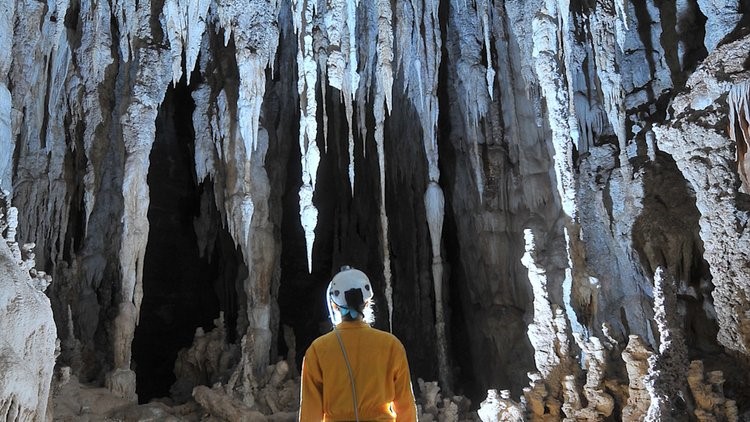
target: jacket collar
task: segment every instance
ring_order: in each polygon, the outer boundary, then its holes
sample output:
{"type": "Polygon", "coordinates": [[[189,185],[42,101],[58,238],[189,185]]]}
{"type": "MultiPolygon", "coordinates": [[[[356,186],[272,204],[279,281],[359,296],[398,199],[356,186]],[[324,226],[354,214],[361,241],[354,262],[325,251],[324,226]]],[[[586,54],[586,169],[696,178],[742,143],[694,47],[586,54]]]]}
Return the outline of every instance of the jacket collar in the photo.
{"type": "Polygon", "coordinates": [[[340,323],[335,327],[338,329],[351,329],[356,328],[369,327],[369,324],[361,320],[357,320],[359,321],[344,321],[340,323]]]}

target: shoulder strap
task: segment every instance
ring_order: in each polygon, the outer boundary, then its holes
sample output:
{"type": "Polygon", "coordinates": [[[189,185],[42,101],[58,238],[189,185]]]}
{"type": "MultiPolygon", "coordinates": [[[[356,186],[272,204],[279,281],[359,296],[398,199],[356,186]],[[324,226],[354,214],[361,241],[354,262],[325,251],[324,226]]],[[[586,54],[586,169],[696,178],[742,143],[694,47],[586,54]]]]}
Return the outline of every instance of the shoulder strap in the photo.
{"type": "Polygon", "coordinates": [[[358,402],[355,385],[353,373],[350,364],[342,339],[338,331],[334,325],[334,333],[335,333],[342,351],[350,379],[353,399],[353,404],[355,416],[356,421],[359,422],[358,411],[358,402]]]}

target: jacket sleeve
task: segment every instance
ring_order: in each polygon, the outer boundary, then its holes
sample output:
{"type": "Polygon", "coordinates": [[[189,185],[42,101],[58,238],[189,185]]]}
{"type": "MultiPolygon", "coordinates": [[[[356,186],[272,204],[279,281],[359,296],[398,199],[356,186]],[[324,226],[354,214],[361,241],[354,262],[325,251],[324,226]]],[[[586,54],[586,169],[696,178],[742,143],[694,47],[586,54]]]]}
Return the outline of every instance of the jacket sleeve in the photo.
{"type": "Polygon", "coordinates": [[[301,375],[301,399],[299,417],[299,422],[313,422],[322,421],[324,416],[323,409],[323,390],[322,375],[317,355],[313,346],[310,346],[307,351],[303,360],[301,375]]]}
{"type": "Polygon", "coordinates": [[[396,355],[394,360],[396,366],[394,375],[395,391],[395,397],[393,405],[397,418],[397,422],[413,422],[417,421],[417,413],[415,400],[412,389],[411,378],[406,355],[403,345],[399,341],[395,351],[396,355]]]}

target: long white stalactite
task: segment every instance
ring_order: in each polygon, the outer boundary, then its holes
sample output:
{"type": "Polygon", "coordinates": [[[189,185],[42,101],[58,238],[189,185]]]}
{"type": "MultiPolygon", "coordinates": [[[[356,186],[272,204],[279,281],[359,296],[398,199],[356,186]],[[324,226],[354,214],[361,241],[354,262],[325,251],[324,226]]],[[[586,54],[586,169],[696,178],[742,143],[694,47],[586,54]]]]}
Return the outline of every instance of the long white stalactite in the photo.
{"type": "Polygon", "coordinates": [[[318,211],[313,202],[317,171],[320,160],[320,152],[317,145],[317,104],[316,100],[317,66],[313,49],[313,22],[315,6],[314,1],[302,0],[293,0],[294,23],[298,38],[299,48],[297,56],[298,72],[298,90],[300,97],[300,119],[299,142],[301,155],[302,177],[302,185],[299,192],[300,216],[306,242],[308,267],[308,271],[312,273],[312,255],[318,216],[318,211]]]}
{"type": "Polygon", "coordinates": [[[392,92],[393,78],[391,65],[393,58],[392,12],[390,2],[385,0],[378,0],[376,9],[377,29],[376,49],[377,47],[375,94],[373,109],[375,120],[375,136],[377,150],[380,186],[380,205],[381,243],[383,259],[383,270],[385,286],[385,294],[388,308],[389,322],[389,328],[392,332],[393,322],[393,294],[389,239],[389,226],[386,211],[386,179],[384,141],[384,126],[386,117],[392,108],[392,92]]]}
{"type": "Polygon", "coordinates": [[[533,53],[535,69],[543,95],[547,102],[549,124],[552,132],[552,140],[554,151],[554,166],[557,183],[557,189],[561,199],[563,211],[572,218],[576,218],[577,211],[575,203],[575,182],[572,170],[572,141],[570,135],[570,128],[568,90],[562,75],[562,70],[560,54],[558,46],[557,6],[549,0],[545,10],[540,12],[533,20],[533,53]]]}
{"type": "Polygon", "coordinates": [[[345,46],[348,47],[348,57],[344,74],[343,87],[343,96],[348,124],[349,177],[352,196],[354,193],[355,173],[354,160],[354,141],[352,124],[354,111],[353,102],[356,96],[360,81],[360,76],[358,72],[357,49],[356,20],[357,7],[359,6],[359,0],[346,0],[346,25],[348,37],[345,46]]]}

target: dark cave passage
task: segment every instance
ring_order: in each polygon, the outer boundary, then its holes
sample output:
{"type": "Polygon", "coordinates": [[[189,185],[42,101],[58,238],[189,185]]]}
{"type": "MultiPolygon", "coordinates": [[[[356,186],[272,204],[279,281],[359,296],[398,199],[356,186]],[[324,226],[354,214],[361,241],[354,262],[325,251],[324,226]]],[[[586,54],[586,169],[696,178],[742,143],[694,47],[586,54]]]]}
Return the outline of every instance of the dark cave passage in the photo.
{"type": "Polygon", "coordinates": [[[196,328],[201,326],[207,331],[212,329],[220,310],[225,310],[227,330],[233,336],[237,312],[234,285],[238,267],[235,254],[227,244],[227,235],[221,236],[221,225],[210,219],[219,219],[217,211],[206,216],[205,202],[202,207],[201,196],[212,191],[211,183],[199,185],[195,181],[194,158],[194,136],[191,117],[194,105],[184,78],[177,86],[168,89],[156,123],[156,138],[151,152],[148,179],[150,198],[148,216],[150,227],[143,272],[144,297],[132,347],[139,402],[145,403],[154,398],[169,396],[169,390],[175,379],[173,370],[178,351],[191,345],[196,328]],[[200,216],[200,224],[214,226],[213,237],[204,235],[203,246],[197,237],[195,226],[200,216]]]}

